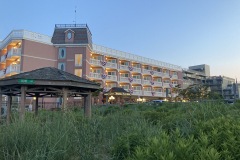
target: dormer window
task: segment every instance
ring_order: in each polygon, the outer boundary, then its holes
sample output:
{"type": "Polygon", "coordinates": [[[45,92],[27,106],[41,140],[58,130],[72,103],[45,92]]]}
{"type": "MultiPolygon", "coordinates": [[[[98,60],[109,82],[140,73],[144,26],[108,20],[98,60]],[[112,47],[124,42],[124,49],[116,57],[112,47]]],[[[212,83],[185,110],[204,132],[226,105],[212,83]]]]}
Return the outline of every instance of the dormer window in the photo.
{"type": "Polygon", "coordinates": [[[70,32],[67,33],[67,38],[70,40],[72,37],[72,33],[70,32]]]}
{"type": "Polygon", "coordinates": [[[72,42],[73,42],[74,38],[75,34],[74,36],[75,32],[73,30],[69,29],[68,28],[65,32],[65,42],[69,42],[67,43],[72,42]]]}

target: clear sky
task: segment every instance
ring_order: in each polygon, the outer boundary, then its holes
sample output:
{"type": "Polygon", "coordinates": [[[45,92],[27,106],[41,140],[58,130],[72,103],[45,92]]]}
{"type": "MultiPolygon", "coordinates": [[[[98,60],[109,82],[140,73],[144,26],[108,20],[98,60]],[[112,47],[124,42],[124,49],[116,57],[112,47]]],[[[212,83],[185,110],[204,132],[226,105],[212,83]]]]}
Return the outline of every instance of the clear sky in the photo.
{"type": "Polygon", "coordinates": [[[75,17],[74,11],[77,7],[76,19],[77,23],[87,23],[92,33],[94,43],[100,45],[123,51],[174,64],[186,68],[191,65],[206,64],[210,65],[211,71],[211,75],[222,75],[240,79],[240,0],[117,0],[52,0],[24,0],[20,1],[14,0],[1,0],[0,5],[1,6],[0,13],[0,39],[4,39],[13,29],[24,29],[48,35],[52,35],[55,24],[68,24],[74,23],[75,17]]]}

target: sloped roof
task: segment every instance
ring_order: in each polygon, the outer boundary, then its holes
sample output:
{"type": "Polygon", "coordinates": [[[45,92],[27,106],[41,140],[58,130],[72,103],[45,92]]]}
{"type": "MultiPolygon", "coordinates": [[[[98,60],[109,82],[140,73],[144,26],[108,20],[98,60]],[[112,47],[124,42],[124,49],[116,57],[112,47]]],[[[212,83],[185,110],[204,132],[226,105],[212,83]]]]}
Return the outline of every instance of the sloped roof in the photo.
{"type": "Polygon", "coordinates": [[[119,95],[129,95],[131,94],[122,88],[120,87],[112,87],[109,91],[104,94],[108,95],[112,94],[119,95]]]}
{"type": "Polygon", "coordinates": [[[42,68],[34,70],[31,71],[18,74],[8,77],[1,79],[0,81],[12,80],[19,79],[26,79],[37,80],[41,80],[62,81],[70,81],[83,83],[95,85],[100,85],[94,82],[72,74],[58,69],[53,67],[45,67],[43,68],[42,68]]]}

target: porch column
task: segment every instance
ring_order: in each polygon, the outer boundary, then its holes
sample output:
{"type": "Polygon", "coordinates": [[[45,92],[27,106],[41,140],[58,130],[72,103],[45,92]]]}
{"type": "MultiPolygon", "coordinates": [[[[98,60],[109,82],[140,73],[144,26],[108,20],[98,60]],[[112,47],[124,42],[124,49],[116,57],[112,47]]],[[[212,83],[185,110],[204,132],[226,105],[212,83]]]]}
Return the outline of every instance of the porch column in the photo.
{"type": "Polygon", "coordinates": [[[35,111],[35,116],[39,115],[38,114],[38,104],[39,98],[38,100],[39,96],[38,98],[39,95],[38,94],[34,95],[36,96],[35,105],[35,109],[34,113],[35,111]]]}
{"type": "Polygon", "coordinates": [[[12,95],[8,96],[7,109],[7,125],[9,125],[11,120],[11,110],[12,100],[12,96],[10,96],[12,95]]]}
{"type": "Polygon", "coordinates": [[[84,96],[84,113],[85,117],[91,118],[91,93],[87,94],[87,96],[84,96]]]}
{"type": "Polygon", "coordinates": [[[21,86],[21,100],[19,101],[21,101],[19,114],[20,120],[24,120],[25,111],[25,107],[26,93],[26,86],[21,86]]]}
{"type": "Polygon", "coordinates": [[[2,98],[1,87],[0,89],[0,118],[1,120],[2,107],[2,98]]]}
{"type": "Polygon", "coordinates": [[[63,88],[63,92],[62,90],[63,94],[63,99],[62,106],[62,110],[66,110],[67,108],[67,93],[68,95],[67,90],[66,88],[63,88]]]}

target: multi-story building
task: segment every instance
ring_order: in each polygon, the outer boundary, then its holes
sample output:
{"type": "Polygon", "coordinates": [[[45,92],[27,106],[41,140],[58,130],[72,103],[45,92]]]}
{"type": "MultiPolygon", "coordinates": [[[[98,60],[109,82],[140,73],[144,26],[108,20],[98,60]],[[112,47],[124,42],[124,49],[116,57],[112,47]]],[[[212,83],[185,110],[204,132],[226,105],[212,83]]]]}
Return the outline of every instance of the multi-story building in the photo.
{"type": "Polygon", "coordinates": [[[87,25],[77,25],[79,24],[65,25],[55,25],[54,33],[52,37],[24,30],[13,30],[4,40],[0,42],[0,51],[1,55],[0,66],[0,78],[2,78],[23,72],[43,67],[49,66],[58,68],[74,74],[81,77],[93,80],[101,84],[105,91],[106,91],[113,87],[121,87],[128,91],[132,94],[132,97],[150,99],[163,99],[169,96],[175,97],[176,93],[171,92],[176,85],[182,86],[182,70],[180,66],[175,65],[128,53],[97,45],[92,43],[92,35],[87,25]]]}
{"type": "Polygon", "coordinates": [[[217,93],[223,97],[225,101],[234,101],[238,96],[238,88],[236,86],[235,79],[229,77],[223,76],[212,76],[207,78],[206,82],[209,86],[212,92],[216,92],[217,93]]]}
{"type": "Polygon", "coordinates": [[[201,65],[191,66],[187,69],[183,69],[183,87],[184,89],[191,85],[196,84],[205,84],[206,82],[207,77],[211,76],[210,75],[210,69],[209,65],[203,64],[201,65]]]}

